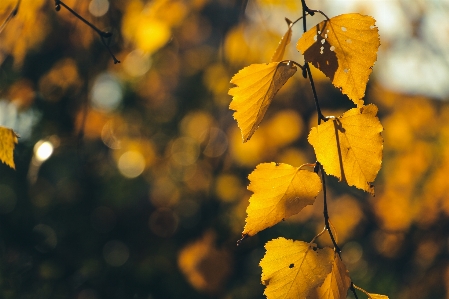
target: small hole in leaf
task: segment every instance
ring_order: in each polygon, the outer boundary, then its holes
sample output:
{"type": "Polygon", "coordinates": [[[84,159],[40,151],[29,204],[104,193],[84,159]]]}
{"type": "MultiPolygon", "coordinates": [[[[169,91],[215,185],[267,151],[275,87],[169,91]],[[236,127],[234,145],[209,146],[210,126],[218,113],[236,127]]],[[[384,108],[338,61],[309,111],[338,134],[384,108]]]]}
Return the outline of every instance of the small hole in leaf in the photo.
{"type": "Polygon", "coordinates": [[[334,45],[333,47],[332,45],[330,48],[330,51],[334,51],[335,49],[334,45]]]}
{"type": "Polygon", "coordinates": [[[289,267],[290,269],[294,267],[294,264],[293,263],[289,265],[289,267]]]}
{"type": "Polygon", "coordinates": [[[341,29],[344,33],[345,32],[347,31],[346,27],[341,27],[341,29]]]}
{"type": "Polygon", "coordinates": [[[349,72],[349,69],[344,69],[344,72],[347,73],[349,72]]]}
{"type": "Polygon", "coordinates": [[[317,41],[317,35],[314,36],[314,41],[317,41]]]}
{"type": "Polygon", "coordinates": [[[323,54],[324,47],[322,46],[320,49],[320,54],[323,54]]]}
{"type": "Polygon", "coordinates": [[[325,43],[325,39],[322,39],[321,42],[321,44],[324,44],[325,43]]]}
{"type": "Polygon", "coordinates": [[[374,24],[373,26],[372,24],[370,27],[371,30],[375,28],[374,24]]]}
{"type": "Polygon", "coordinates": [[[344,40],[348,43],[352,43],[352,40],[350,39],[344,40]]]}
{"type": "Polygon", "coordinates": [[[321,31],[318,31],[318,34],[321,34],[321,31]]]}
{"type": "Polygon", "coordinates": [[[327,32],[325,35],[325,38],[328,38],[327,32]]]}

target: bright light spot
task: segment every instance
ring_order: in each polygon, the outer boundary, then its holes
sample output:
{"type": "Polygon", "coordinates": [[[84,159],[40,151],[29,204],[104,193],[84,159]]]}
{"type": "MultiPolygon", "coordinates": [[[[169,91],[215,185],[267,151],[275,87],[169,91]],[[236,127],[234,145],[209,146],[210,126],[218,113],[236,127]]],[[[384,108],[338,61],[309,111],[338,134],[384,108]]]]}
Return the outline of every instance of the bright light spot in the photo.
{"type": "Polygon", "coordinates": [[[321,42],[321,44],[324,44],[325,43],[325,39],[322,39],[321,42]]]}
{"type": "Polygon", "coordinates": [[[47,160],[52,154],[54,150],[53,144],[51,142],[47,141],[42,141],[42,140],[38,142],[37,142],[35,146],[34,147],[34,151],[35,157],[39,162],[43,162],[47,160]]]}
{"type": "Polygon", "coordinates": [[[107,0],[92,0],[89,5],[89,11],[92,15],[96,17],[100,17],[104,15],[108,11],[109,7],[109,1],[107,0]]]}
{"type": "Polygon", "coordinates": [[[320,49],[320,54],[323,54],[324,50],[324,49],[323,45],[320,49]]]}
{"type": "Polygon", "coordinates": [[[119,106],[121,102],[123,97],[123,93],[122,88],[119,81],[113,76],[107,73],[103,73],[96,78],[93,86],[91,92],[91,99],[92,103],[95,107],[109,112],[115,109],[119,106]]]}
{"type": "Polygon", "coordinates": [[[141,50],[137,49],[129,53],[126,57],[123,63],[124,70],[131,76],[136,77],[142,76],[143,75],[150,69],[151,65],[151,60],[148,54],[143,53],[141,50]]]}
{"type": "Polygon", "coordinates": [[[120,241],[116,240],[112,240],[105,244],[103,248],[103,255],[106,262],[110,265],[114,267],[119,267],[125,264],[129,257],[129,250],[127,245],[120,241]]]}
{"type": "Polygon", "coordinates": [[[144,171],[145,167],[145,160],[143,156],[140,152],[136,151],[128,151],[121,155],[118,161],[118,169],[122,175],[128,178],[134,178],[140,175],[144,171]]]}
{"type": "Polygon", "coordinates": [[[347,30],[347,28],[345,27],[341,27],[341,30],[344,32],[348,31],[347,30]]]}
{"type": "Polygon", "coordinates": [[[344,69],[344,72],[347,73],[349,72],[349,69],[344,69]]]}
{"type": "Polygon", "coordinates": [[[314,36],[314,41],[317,41],[317,35],[314,36]]]}
{"type": "Polygon", "coordinates": [[[334,51],[335,49],[334,45],[333,47],[332,45],[330,48],[330,51],[334,51]]]}
{"type": "Polygon", "coordinates": [[[346,42],[348,43],[352,43],[352,40],[351,39],[347,39],[346,42]]]}

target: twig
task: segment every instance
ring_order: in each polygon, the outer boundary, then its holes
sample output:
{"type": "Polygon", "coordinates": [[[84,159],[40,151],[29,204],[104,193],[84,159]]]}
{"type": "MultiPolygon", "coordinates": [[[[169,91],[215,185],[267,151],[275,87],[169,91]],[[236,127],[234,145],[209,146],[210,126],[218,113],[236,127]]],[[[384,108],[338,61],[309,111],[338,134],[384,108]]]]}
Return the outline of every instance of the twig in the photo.
{"type": "Polygon", "coordinates": [[[106,32],[99,29],[80,15],[68,6],[63,2],[59,0],[55,0],[55,7],[56,11],[60,11],[60,7],[62,6],[65,8],[76,17],[95,31],[100,37],[103,44],[107,49],[114,61],[114,64],[120,63],[120,62],[115,56],[112,52],[108,44],[106,43],[105,38],[109,38],[113,35],[112,34],[111,32],[106,32]]]}

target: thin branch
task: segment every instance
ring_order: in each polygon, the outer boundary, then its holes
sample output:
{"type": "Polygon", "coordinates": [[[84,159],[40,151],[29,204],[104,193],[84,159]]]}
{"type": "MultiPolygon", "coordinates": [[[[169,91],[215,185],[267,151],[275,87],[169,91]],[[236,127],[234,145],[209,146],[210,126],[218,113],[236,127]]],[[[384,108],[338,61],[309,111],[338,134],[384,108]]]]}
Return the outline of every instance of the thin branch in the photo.
{"type": "Polygon", "coordinates": [[[320,107],[314,82],[308,62],[305,62],[305,67],[306,73],[309,79],[309,83],[310,82],[313,94],[317,112],[318,116],[318,125],[322,124],[321,123],[321,120],[326,121],[326,119],[322,113],[320,107]]]}
{"type": "Polygon", "coordinates": [[[17,15],[21,1],[22,0],[18,0],[15,6],[3,23],[0,27],[0,33],[2,32],[12,18],[13,18],[17,15]]]}
{"type": "Polygon", "coordinates": [[[327,195],[325,181],[325,175],[324,170],[322,166],[319,162],[316,162],[318,166],[321,176],[323,187],[324,206],[323,211],[324,218],[326,230],[328,231],[330,237],[336,252],[340,257],[341,253],[341,250],[338,245],[335,239],[331,229],[329,221],[329,217],[327,205],[327,195]]]}
{"type": "Polygon", "coordinates": [[[114,61],[114,64],[120,63],[120,62],[115,56],[112,52],[109,46],[104,39],[109,38],[113,35],[112,34],[111,32],[106,32],[99,29],[76,12],[63,2],[59,0],[55,0],[55,7],[56,11],[59,11],[61,6],[65,8],[76,17],[91,28],[92,29],[99,35],[103,44],[107,49],[114,61]]]}

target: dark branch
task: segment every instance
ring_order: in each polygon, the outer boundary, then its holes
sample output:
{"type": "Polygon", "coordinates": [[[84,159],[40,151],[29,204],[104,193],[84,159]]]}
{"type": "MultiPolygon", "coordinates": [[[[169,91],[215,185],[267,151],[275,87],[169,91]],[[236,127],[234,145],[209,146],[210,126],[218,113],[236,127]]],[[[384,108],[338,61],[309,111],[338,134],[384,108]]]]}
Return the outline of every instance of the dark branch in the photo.
{"type": "Polygon", "coordinates": [[[59,11],[61,6],[65,8],[76,17],[95,31],[100,37],[103,44],[107,49],[114,61],[114,64],[120,63],[120,62],[115,56],[112,52],[108,44],[106,43],[105,38],[110,38],[112,35],[112,33],[103,31],[99,29],[80,15],[68,6],[63,2],[59,0],[55,0],[55,7],[56,11],[59,11]]]}
{"type": "Polygon", "coordinates": [[[355,299],[358,299],[358,297],[355,290],[353,282],[351,280],[351,283],[350,288],[352,292],[354,295],[355,299]]]}

